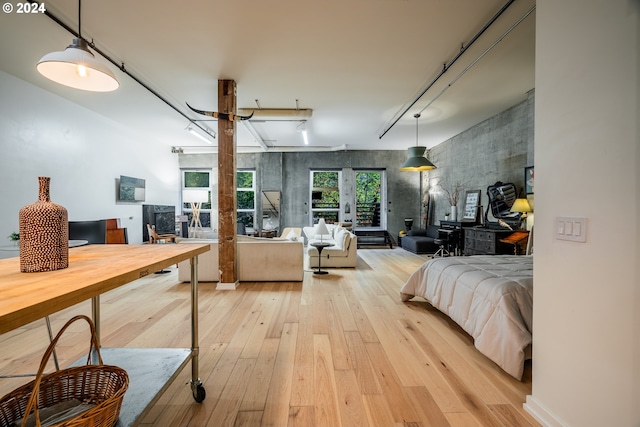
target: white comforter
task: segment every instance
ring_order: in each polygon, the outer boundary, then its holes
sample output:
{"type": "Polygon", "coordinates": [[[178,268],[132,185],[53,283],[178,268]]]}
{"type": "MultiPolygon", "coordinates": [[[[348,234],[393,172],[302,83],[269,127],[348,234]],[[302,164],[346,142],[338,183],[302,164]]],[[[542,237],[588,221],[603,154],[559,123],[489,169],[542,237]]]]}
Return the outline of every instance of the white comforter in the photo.
{"type": "Polygon", "coordinates": [[[428,261],[412,274],[401,290],[402,301],[407,301],[415,296],[421,296],[431,303],[434,307],[446,314],[474,338],[474,344],[477,349],[496,363],[505,371],[518,379],[522,379],[525,356],[525,348],[532,343],[533,263],[532,256],[495,255],[436,258],[428,261]]]}

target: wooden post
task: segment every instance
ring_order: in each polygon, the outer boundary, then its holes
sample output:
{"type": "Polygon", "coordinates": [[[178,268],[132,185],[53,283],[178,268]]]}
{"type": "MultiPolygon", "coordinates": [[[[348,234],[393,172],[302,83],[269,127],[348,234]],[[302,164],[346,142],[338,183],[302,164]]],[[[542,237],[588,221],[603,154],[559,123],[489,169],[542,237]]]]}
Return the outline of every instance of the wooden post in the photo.
{"type": "MultiPolygon", "coordinates": [[[[220,279],[216,289],[235,289],[238,282],[236,265],[237,251],[236,246],[237,218],[236,205],[236,162],[235,153],[236,149],[235,126],[235,121],[218,119],[218,188],[219,222],[219,259],[220,279]]],[[[218,112],[236,114],[236,83],[232,80],[218,80],[218,112]]]]}

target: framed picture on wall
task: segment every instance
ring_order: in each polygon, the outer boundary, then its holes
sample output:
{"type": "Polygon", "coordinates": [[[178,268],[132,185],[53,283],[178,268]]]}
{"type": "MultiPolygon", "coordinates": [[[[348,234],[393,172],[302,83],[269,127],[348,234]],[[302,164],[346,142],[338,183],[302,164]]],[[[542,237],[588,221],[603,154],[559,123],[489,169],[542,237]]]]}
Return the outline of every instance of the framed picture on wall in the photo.
{"type": "Polygon", "coordinates": [[[534,192],[534,168],[535,167],[531,166],[529,167],[525,167],[525,177],[524,181],[525,185],[525,193],[528,194],[533,194],[534,192]]]}

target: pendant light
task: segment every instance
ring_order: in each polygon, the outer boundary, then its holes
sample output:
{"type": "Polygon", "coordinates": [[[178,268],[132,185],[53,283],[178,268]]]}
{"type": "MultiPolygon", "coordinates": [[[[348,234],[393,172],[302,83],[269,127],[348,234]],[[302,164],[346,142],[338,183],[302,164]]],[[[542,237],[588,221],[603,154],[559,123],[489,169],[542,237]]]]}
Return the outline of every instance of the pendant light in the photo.
{"type": "Polygon", "coordinates": [[[425,171],[432,170],[436,168],[424,155],[426,148],[425,146],[418,146],[418,119],[422,116],[418,113],[413,116],[416,118],[416,146],[410,147],[408,149],[409,157],[407,160],[400,168],[401,171],[425,171]]]}
{"type": "Polygon", "coordinates": [[[73,39],[72,43],[63,51],[52,52],[42,57],[37,65],[37,70],[48,79],[63,85],[78,89],[96,92],[109,92],[118,88],[119,84],[115,76],[106,64],[96,59],[90,50],[87,41],[81,37],[81,0],[78,0],[78,37],[73,39]]]}

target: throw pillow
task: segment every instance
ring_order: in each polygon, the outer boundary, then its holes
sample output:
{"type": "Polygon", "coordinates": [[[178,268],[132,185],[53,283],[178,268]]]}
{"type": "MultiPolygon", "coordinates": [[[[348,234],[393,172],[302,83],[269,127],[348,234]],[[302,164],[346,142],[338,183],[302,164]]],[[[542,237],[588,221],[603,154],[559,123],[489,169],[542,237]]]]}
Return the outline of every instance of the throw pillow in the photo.
{"type": "Polygon", "coordinates": [[[297,241],[298,237],[296,233],[292,230],[287,234],[286,239],[292,241],[297,241]]]}
{"type": "Polygon", "coordinates": [[[342,229],[337,231],[334,239],[336,248],[337,248],[341,250],[346,250],[348,247],[348,243],[349,233],[346,229],[342,229]]]}

